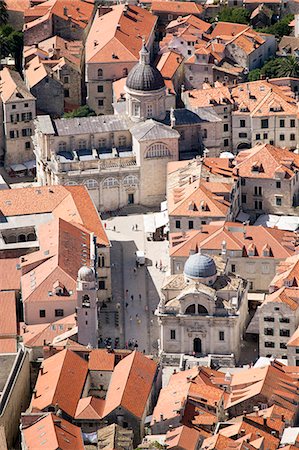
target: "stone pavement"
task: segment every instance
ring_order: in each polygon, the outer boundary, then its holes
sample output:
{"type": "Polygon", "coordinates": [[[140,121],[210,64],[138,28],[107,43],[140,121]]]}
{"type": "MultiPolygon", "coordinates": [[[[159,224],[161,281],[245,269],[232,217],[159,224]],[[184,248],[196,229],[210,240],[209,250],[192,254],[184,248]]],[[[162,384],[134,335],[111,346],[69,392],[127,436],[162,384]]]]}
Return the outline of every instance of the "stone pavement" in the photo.
{"type": "Polygon", "coordinates": [[[107,233],[112,245],[111,251],[113,303],[116,309],[119,308],[119,316],[120,326],[118,330],[113,327],[111,321],[106,325],[104,318],[105,313],[103,309],[100,315],[101,331],[102,337],[116,337],[115,332],[119,334],[121,346],[137,341],[139,350],[148,353],[157,353],[158,346],[159,330],[156,316],[154,316],[154,312],[159,302],[160,296],[160,290],[169,269],[168,241],[161,241],[157,242],[147,241],[143,231],[143,214],[136,214],[132,215],[113,217],[104,221],[107,233]],[[146,265],[136,269],[136,250],[145,251],[146,265]],[[160,260],[165,271],[160,271],[156,266],[156,261],[160,266],[160,260]]]}

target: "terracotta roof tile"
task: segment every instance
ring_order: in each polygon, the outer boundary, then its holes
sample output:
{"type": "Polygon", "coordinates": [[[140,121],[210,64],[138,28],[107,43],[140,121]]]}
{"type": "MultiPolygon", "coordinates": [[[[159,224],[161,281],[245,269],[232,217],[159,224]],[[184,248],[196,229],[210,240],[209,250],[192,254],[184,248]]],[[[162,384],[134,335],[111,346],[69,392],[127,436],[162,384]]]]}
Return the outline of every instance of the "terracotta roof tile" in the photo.
{"type": "Polygon", "coordinates": [[[172,79],[178,69],[182,63],[183,59],[182,55],[179,54],[173,51],[169,51],[164,53],[163,53],[157,65],[158,70],[160,71],[164,79],[172,79]]]}
{"type": "Polygon", "coordinates": [[[109,371],[113,372],[116,363],[115,360],[115,353],[113,352],[109,352],[105,349],[94,349],[90,352],[89,357],[88,368],[92,371],[109,371]]]}
{"type": "Polygon", "coordinates": [[[165,438],[165,444],[167,447],[167,449],[175,449],[179,448],[181,450],[197,450],[199,441],[201,436],[200,432],[193,428],[189,428],[183,425],[167,432],[165,438]]]}
{"type": "Polygon", "coordinates": [[[31,450],[39,450],[43,449],[52,450],[60,449],[61,450],[84,450],[84,446],[81,429],[60,417],[58,417],[53,414],[49,414],[44,416],[38,420],[32,425],[22,431],[25,441],[26,449],[31,450]]]}
{"type": "Polygon", "coordinates": [[[248,29],[248,25],[239,24],[235,23],[223,22],[218,22],[210,35],[212,39],[220,35],[233,36],[247,29],[248,29]]]}
{"type": "Polygon", "coordinates": [[[175,28],[185,26],[191,25],[198,30],[202,32],[206,32],[211,28],[211,24],[210,24],[191,14],[190,15],[183,17],[179,17],[168,24],[166,28],[167,31],[170,31],[175,28]]]}
{"type": "Polygon", "coordinates": [[[75,315],[73,314],[51,324],[50,323],[42,324],[30,325],[26,325],[20,326],[21,335],[23,340],[24,345],[27,347],[39,347],[43,346],[45,342],[48,343],[52,343],[54,338],[75,327],[76,325],[75,315]]]}
{"type": "Polygon", "coordinates": [[[0,294],[0,339],[16,338],[17,334],[17,327],[16,304],[15,291],[2,291],[0,294]]]}
{"type": "Polygon", "coordinates": [[[105,409],[103,415],[106,416],[120,406],[135,416],[139,418],[143,416],[149,396],[151,391],[157,368],[157,364],[137,351],[135,351],[119,362],[112,375],[106,397],[105,409]]]}
{"type": "Polygon", "coordinates": [[[130,4],[129,6],[121,5],[112,6],[112,10],[104,15],[95,17],[86,41],[86,63],[99,62],[137,62],[139,58],[139,52],[142,46],[143,37],[147,42],[152,34],[157,20],[158,19],[145,9],[130,4]]]}
{"type": "Polygon", "coordinates": [[[26,99],[30,100],[34,100],[35,98],[29,91],[26,86],[19,73],[15,71],[9,69],[5,67],[4,69],[0,71],[0,94],[1,98],[4,103],[10,101],[18,101],[18,96],[24,100],[26,99]]]}
{"type": "Polygon", "coordinates": [[[43,410],[50,406],[54,406],[57,404],[59,408],[71,417],[75,416],[77,405],[80,399],[88,371],[88,363],[75,353],[69,350],[63,350],[45,360],[42,365],[43,369],[39,373],[35,387],[36,391],[32,398],[30,406],[31,410],[43,410]]]}
{"type": "Polygon", "coordinates": [[[20,282],[21,274],[21,270],[18,269],[20,261],[19,258],[9,258],[5,259],[0,259],[0,291],[9,290],[13,290],[17,291],[20,290],[21,283],[20,282]]]}
{"type": "Polygon", "coordinates": [[[151,8],[152,13],[177,13],[181,15],[200,14],[203,10],[202,6],[194,2],[169,1],[152,1],[151,8]]]}

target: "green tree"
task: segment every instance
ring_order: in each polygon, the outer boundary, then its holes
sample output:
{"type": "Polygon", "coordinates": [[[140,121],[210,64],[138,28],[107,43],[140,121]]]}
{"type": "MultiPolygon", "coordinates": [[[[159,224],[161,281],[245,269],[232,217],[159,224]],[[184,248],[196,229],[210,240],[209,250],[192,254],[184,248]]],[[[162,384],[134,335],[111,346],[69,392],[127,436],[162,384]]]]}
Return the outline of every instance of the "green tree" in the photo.
{"type": "Polygon", "coordinates": [[[66,118],[85,117],[95,116],[96,115],[95,112],[86,105],[82,106],[81,106],[77,109],[67,113],[65,113],[63,117],[66,118]]]}
{"type": "Polygon", "coordinates": [[[276,38],[281,38],[290,34],[293,28],[289,27],[289,23],[293,20],[294,16],[290,14],[284,17],[278,22],[268,27],[260,29],[259,31],[262,32],[275,35],[276,38]]]}
{"type": "Polygon", "coordinates": [[[251,83],[251,81],[256,81],[260,79],[261,71],[261,69],[253,69],[255,70],[251,70],[248,75],[248,79],[251,83]]]}
{"type": "Polygon", "coordinates": [[[0,26],[0,59],[9,56],[10,54],[15,58],[16,64],[16,68],[21,71],[22,63],[23,39],[23,33],[15,30],[11,25],[7,24],[0,26]]]}
{"type": "Polygon", "coordinates": [[[8,19],[7,5],[6,4],[5,0],[0,0],[0,25],[6,24],[8,19]]]}
{"type": "Polygon", "coordinates": [[[281,64],[281,59],[279,58],[273,58],[269,60],[268,60],[261,69],[261,75],[267,78],[274,78],[279,77],[279,73],[281,64]]]}
{"type": "Polygon", "coordinates": [[[299,63],[296,57],[292,56],[286,56],[288,57],[280,58],[280,67],[278,71],[278,76],[281,77],[299,77],[299,63]]]}
{"type": "Polygon", "coordinates": [[[249,23],[250,15],[249,11],[245,9],[238,7],[233,8],[225,6],[220,12],[218,16],[218,20],[224,22],[238,23],[243,24],[247,24],[249,23]]]}

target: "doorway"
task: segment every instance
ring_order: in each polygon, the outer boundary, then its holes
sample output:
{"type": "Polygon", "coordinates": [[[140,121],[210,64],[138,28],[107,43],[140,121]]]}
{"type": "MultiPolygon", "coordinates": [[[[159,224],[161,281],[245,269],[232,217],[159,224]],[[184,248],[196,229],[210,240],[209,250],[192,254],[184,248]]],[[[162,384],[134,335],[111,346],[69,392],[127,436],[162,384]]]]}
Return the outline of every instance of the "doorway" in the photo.
{"type": "Polygon", "coordinates": [[[202,352],[202,346],[201,339],[199,338],[195,338],[193,342],[193,349],[194,353],[199,354],[203,353],[202,352]]]}
{"type": "Polygon", "coordinates": [[[134,204],[134,194],[132,193],[130,194],[128,194],[128,204],[134,204]]]}

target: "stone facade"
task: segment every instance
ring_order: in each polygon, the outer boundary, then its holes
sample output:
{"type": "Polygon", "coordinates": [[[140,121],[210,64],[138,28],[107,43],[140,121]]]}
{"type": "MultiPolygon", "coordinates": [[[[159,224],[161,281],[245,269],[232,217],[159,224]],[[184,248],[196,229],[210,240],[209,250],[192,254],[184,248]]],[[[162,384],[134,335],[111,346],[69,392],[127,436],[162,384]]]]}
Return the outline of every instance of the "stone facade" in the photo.
{"type": "Polygon", "coordinates": [[[48,74],[36,84],[30,88],[31,93],[35,96],[37,100],[36,105],[37,109],[42,111],[55,117],[58,117],[62,115],[64,111],[64,90],[63,85],[60,81],[53,77],[48,74]]]}
{"type": "Polygon", "coordinates": [[[31,137],[33,133],[33,121],[36,116],[36,99],[27,89],[19,74],[8,70],[4,69],[0,74],[3,85],[2,95],[0,97],[0,120],[3,125],[0,129],[1,158],[4,158],[6,167],[12,164],[19,164],[34,159],[33,148],[31,137]],[[15,83],[15,89],[12,95],[7,98],[6,83],[15,83]]]}
{"type": "Polygon", "coordinates": [[[166,282],[162,289],[163,297],[156,312],[161,329],[160,347],[161,353],[202,354],[233,354],[238,359],[242,337],[247,320],[248,311],[247,298],[247,285],[245,281],[231,274],[228,275],[225,263],[218,258],[213,275],[203,276],[201,268],[195,268],[194,273],[190,276],[187,266],[191,259],[199,261],[203,256],[206,260],[213,261],[212,259],[200,254],[195,254],[187,260],[183,274],[171,276],[166,282]]]}

